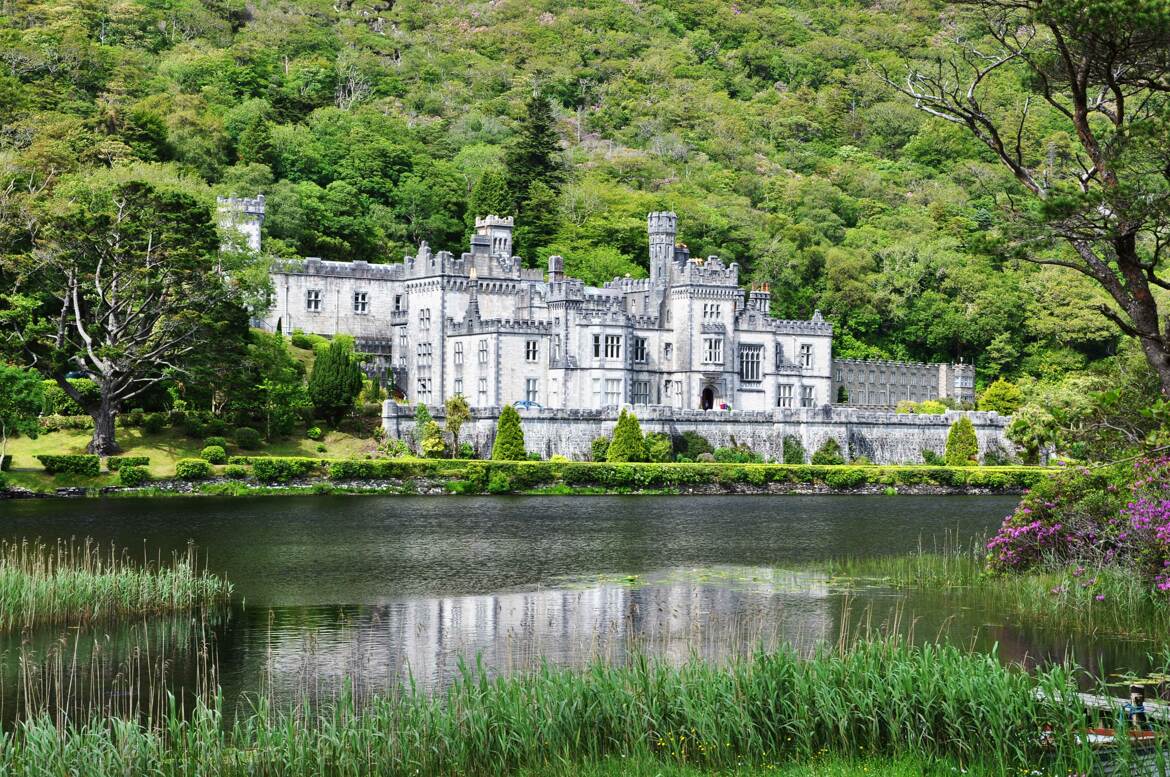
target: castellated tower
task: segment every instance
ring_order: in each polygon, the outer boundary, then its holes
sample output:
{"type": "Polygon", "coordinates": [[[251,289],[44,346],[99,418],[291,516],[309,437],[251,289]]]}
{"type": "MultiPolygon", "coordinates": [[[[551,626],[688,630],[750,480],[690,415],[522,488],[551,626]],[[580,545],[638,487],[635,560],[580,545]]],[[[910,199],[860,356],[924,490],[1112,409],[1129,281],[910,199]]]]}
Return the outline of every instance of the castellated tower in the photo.
{"type": "MultiPolygon", "coordinates": [[[[246,248],[259,253],[261,246],[261,229],[265,214],[265,196],[260,194],[253,198],[217,197],[217,214],[220,227],[226,230],[233,230],[243,235],[246,248]]],[[[232,242],[226,242],[220,249],[229,250],[233,247],[232,242]]]]}
{"type": "Polygon", "coordinates": [[[666,285],[669,279],[670,264],[673,259],[677,232],[677,215],[672,212],[650,212],[647,217],[648,225],[651,279],[656,285],[666,285]]]}
{"type": "Polygon", "coordinates": [[[513,217],[501,217],[494,214],[475,218],[475,230],[477,235],[490,237],[491,255],[508,258],[512,257],[512,235],[514,224],[513,217]]]}

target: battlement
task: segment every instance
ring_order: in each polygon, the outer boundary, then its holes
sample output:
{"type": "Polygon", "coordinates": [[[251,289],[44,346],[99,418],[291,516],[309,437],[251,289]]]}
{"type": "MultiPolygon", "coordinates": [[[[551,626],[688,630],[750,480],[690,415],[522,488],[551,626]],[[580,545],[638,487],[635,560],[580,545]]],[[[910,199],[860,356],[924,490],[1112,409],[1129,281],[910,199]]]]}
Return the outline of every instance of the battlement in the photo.
{"type": "Polygon", "coordinates": [[[647,223],[648,233],[653,234],[668,234],[672,236],[677,232],[677,215],[673,212],[650,212],[647,217],[647,223]]]}
{"type": "Polygon", "coordinates": [[[482,217],[476,217],[474,222],[476,230],[492,227],[499,227],[514,228],[514,217],[509,216],[505,217],[490,214],[482,217]]]}
{"type": "Polygon", "coordinates": [[[385,280],[402,280],[404,268],[402,264],[371,264],[365,261],[341,262],[325,260],[315,257],[308,257],[302,260],[292,259],[282,259],[274,262],[270,271],[274,274],[310,275],[362,279],[385,280]]]}

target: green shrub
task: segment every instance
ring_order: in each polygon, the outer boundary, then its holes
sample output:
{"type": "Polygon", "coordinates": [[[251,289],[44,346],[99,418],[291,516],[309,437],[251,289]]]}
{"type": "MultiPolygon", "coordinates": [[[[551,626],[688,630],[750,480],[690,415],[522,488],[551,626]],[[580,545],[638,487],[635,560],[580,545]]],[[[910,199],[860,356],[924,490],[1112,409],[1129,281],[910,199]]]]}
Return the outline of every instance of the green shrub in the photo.
{"type": "Polygon", "coordinates": [[[222,464],[226,462],[227,458],[226,452],[222,446],[214,445],[208,445],[201,450],[200,457],[201,458],[212,464],[222,464]]]}
{"type": "Polygon", "coordinates": [[[230,464],[223,469],[224,476],[230,479],[238,480],[247,478],[248,474],[248,470],[245,466],[233,464],[230,464]]]}
{"type": "Polygon", "coordinates": [[[948,466],[966,466],[978,463],[978,442],[973,424],[968,417],[964,416],[953,423],[948,434],[946,445],[945,461],[948,466]]]}
{"type": "Polygon", "coordinates": [[[236,444],[241,450],[255,450],[260,448],[261,444],[261,435],[256,429],[249,427],[239,427],[234,430],[233,437],[236,444]]]}
{"type": "Polygon", "coordinates": [[[615,427],[612,439],[607,449],[606,456],[606,462],[643,462],[647,460],[647,456],[645,440],[636,416],[632,412],[622,409],[615,427]]]}
{"type": "Polygon", "coordinates": [[[832,488],[839,489],[854,488],[867,482],[867,472],[863,470],[849,467],[847,468],[835,469],[824,474],[824,480],[825,484],[832,488]]]}
{"type": "Polygon", "coordinates": [[[1021,405],[1023,400],[1021,388],[1014,384],[1001,378],[990,384],[978,398],[978,409],[984,411],[993,411],[1003,415],[1012,415],[1021,405]]]}
{"type": "Polygon", "coordinates": [[[187,411],[180,409],[170,410],[168,414],[168,422],[173,428],[180,429],[185,427],[187,423],[187,411]]]}
{"type": "Polygon", "coordinates": [[[264,482],[286,483],[295,478],[304,478],[320,470],[321,462],[317,459],[294,457],[256,457],[251,460],[253,473],[256,478],[264,482]]]}
{"type": "Polygon", "coordinates": [[[226,449],[228,446],[228,442],[226,438],[222,436],[210,436],[204,439],[204,446],[217,446],[226,449]]]}
{"type": "Polygon", "coordinates": [[[158,434],[166,427],[168,420],[167,416],[161,413],[149,413],[144,417],[142,427],[145,433],[150,434],[158,434]]]}
{"type": "Polygon", "coordinates": [[[249,466],[255,457],[239,455],[228,456],[227,464],[232,465],[249,466]]]}
{"type": "Polygon", "coordinates": [[[814,452],[811,462],[814,465],[838,465],[846,463],[842,454],[840,445],[835,438],[830,437],[814,452]]]}
{"type": "Polygon", "coordinates": [[[931,449],[923,449],[921,452],[922,458],[924,463],[929,466],[945,466],[945,457],[940,455],[931,449]]]}
{"type": "Polygon", "coordinates": [[[606,460],[606,455],[611,441],[608,436],[600,436],[592,440],[591,445],[591,460],[597,462],[602,462],[606,460]]]}
{"type": "Polygon", "coordinates": [[[141,408],[136,408],[121,417],[125,426],[132,428],[141,428],[144,424],[146,412],[141,408]]]}
{"type": "Polygon", "coordinates": [[[94,425],[93,417],[87,415],[71,416],[51,415],[38,418],[38,424],[41,430],[47,432],[52,432],[66,430],[86,430],[93,429],[94,425]]]}
{"type": "Polygon", "coordinates": [[[806,453],[803,445],[800,439],[794,435],[785,435],[782,442],[783,448],[783,463],[788,464],[802,464],[806,463],[806,453]]]}
{"type": "Polygon", "coordinates": [[[36,456],[48,474],[72,474],[86,476],[96,476],[100,474],[100,457],[92,454],[75,454],[71,455],[42,455],[36,456]]]}
{"type": "Polygon", "coordinates": [[[306,437],[311,440],[320,440],[323,438],[324,434],[322,430],[319,426],[311,426],[306,431],[306,437]]]}
{"type": "Polygon", "coordinates": [[[492,461],[520,461],[526,458],[525,445],[520,416],[513,406],[507,404],[501,411],[497,424],[497,429],[492,451],[492,461]]]}
{"type": "Polygon", "coordinates": [[[223,419],[215,416],[211,416],[205,420],[204,426],[205,434],[221,439],[227,432],[227,424],[223,419]]]}
{"type": "Polygon", "coordinates": [[[751,448],[744,445],[737,445],[730,447],[725,447],[717,448],[713,454],[715,461],[721,463],[762,463],[763,459],[761,455],[754,452],[751,448]]]}
{"type": "Polygon", "coordinates": [[[148,470],[145,466],[131,465],[124,465],[118,470],[119,476],[119,485],[126,487],[137,487],[149,482],[151,478],[148,470]]]}
{"type": "MultiPolygon", "coordinates": [[[[42,415],[77,416],[85,414],[85,409],[80,405],[61,388],[55,380],[45,380],[43,384],[42,396],[43,400],[42,415]]],[[[87,378],[67,379],[67,381],[81,396],[84,403],[88,405],[97,405],[100,401],[100,390],[96,383],[87,378]]]]}
{"type": "Polygon", "coordinates": [[[112,456],[107,458],[106,463],[107,469],[112,472],[119,471],[127,466],[142,467],[149,466],[149,457],[145,456],[112,456]]]}
{"type": "Polygon", "coordinates": [[[488,493],[493,494],[503,494],[510,493],[513,489],[513,484],[511,478],[504,472],[499,472],[493,471],[491,475],[487,488],[488,493]]]}
{"type": "Polygon", "coordinates": [[[673,442],[670,436],[664,433],[653,433],[646,436],[646,448],[649,461],[659,463],[671,462],[673,456],[673,442]]]}
{"type": "Polygon", "coordinates": [[[459,444],[458,455],[461,459],[475,459],[475,450],[472,444],[468,442],[463,442],[459,444]]]}
{"type": "Polygon", "coordinates": [[[700,455],[713,453],[713,447],[706,438],[694,431],[687,431],[682,434],[676,446],[676,454],[684,456],[693,461],[698,461],[700,455]]]}
{"type": "Polygon", "coordinates": [[[185,458],[177,461],[176,464],[175,476],[180,479],[190,481],[206,479],[210,477],[212,473],[212,468],[210,463],[202,459],[185,458]]]}

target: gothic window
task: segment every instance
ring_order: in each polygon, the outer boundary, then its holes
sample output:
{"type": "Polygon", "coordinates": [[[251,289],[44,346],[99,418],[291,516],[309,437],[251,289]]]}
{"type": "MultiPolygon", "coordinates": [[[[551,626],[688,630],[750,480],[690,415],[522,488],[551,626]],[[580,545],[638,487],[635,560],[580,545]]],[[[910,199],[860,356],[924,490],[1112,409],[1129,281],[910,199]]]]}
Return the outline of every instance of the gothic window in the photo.
{"type": "Polygon", "coordinates": [[[723,340],[721,337],[704,337],[704,348],[703,363],[719,365],[723,364],[723,356],[722,352],[723,340]]]}
{"type": "Polygon", "coordinates": [[[417,347],[417,366],[429,366],[432,362],[433,347],[431,343],[419,343],[417,347]]]}
{"type": "Polygon", "coordinates": [[[607,378],[605,381],[605,406],[615,406],[620,404],[622,400],[622,380],[619,378],[607,378]]]}
{"type": "Polygon", "coordinates": [[[394,311],[397,312],[402,310],[402,295],[397,293],[394,297],[394,311]]]}
{"type": "Polygon", "coordinates": [[[310,312],[320,312],[322,308],[322,301],[323,295],[321,290],[317,289],[309,289],[306,293],[306,309],[310,312]]]}
{"type": "Polygon", "coordinates": [[[649,381],[639,381],[633,381],[632,387],[633,399],[633,404],[638,405],[648,405],[650,402],[650,385],[649,381]]]}
{"type": "Polygon", "coordinates": [[[478,362],[482,365],[488,363],[488,344],[486,339],[480,339],[478,347],[478,362]]]}
{"type": "Polygon", "coordinates": [[[457,341],[454,345],[454,364],[458,366],[463,365],[464,356],[463,343],[457,341]]]}
{"type": "Polygon", "coordinates": [[[815,388],[811,386],[803,386],[801,390],[801,407],[810,408],[815,406],[815,388]]]}
{"type": "Polygon", "coordinates": [[[633,340],[633,358],[636,363],[645,363],[647,360],[647,342],[646,338],[640,337],[635,337],[633,340]]]}
{"type": "Polygon", "coordinates": [[[537,402],[538,396],[538,378],[526,378],[525,399],[530,402],[537,402]]]}
{"type": "Polygon", "coordinates": [[[431,318],[429,308],[425,309],[421,309],[419,313],[419,327],[423,330],[429,330],[431,318]]]}
{"type": "Polygon", "coordinates": [[[721,319],[721,306],[717,303],[703,303],[703,320],[708,321],[717,321],[721,319]]]}
{"type": "Polygon", "coordinates": [[[553,358],[558,361],[561,357],[561,335],[554,335],[554,343],[553,345],[554,349],[553,358]]]}
{"type": "Polygon", "coordinates": [[[616,359],[621,357],[621,341],[622,339],[620,335],[606,335],[605,340],[605,354],[606,358],[616,359]]]}
{"type": "Polygon", "coordinates": [[[531,362],[536,362],[538,359],[538,340],[526,340],[525,355],[526,361],[531,362]]]}
{"type": "Polygon", "coordinates": [[[593,407],[600,407],[602,403],[602,383],[600,378],[592,378],[592,385],[593,407]]]}
{"type": "Polygon", "coordinates": [[[353,297],[353,309],[355,314],[360,315],[366,315],[368,312],[368,293],[364,291],[355,291],[353,297]]]}
{"type": "Polygon", "coordinates": [[[418,378],[417,383],[416,399],[420,402],[425,403],[429,402],[430,398],[430,380],[427,378],[418,378]]]}
{"type": "Polygon", "coordinates": [[[663,357],[665,361],[671,361],[673,356],[673,343],[665,343],[663,349],[663,357]]]}
{"type": "Polygon", "coordinates": [[[454,381],[454,393],[457,395],[462,395],[463,391],[463,382],[462,378],[456,378],[454,381]]]}
{"type": "Polygon", "coordinates": [[[593,334],[592,338],[593,348],[593,357],[597,359],[601,358],[601,334],[593,334]]]}
{"type": "Polygon", "coordinates": [[[488,385],[486,377],[480,377],[478,383],[479,405],[487,405],[487,397],[488,385]]]}
{"type": "Polygon", "coordinates": [[[800,345],[800,354],[801,366],[805,369],[811,369],[813,366],[813,345],[805,343],[800,345]]]}
{"type": "Polygon", "coordinates": [[[405,366],[407,361],[407,357],[408,343],[407,336],[404,332],[399,335],[399,363],[401,366],[405,366]]]}
{"type": "Polygon", "coordinates": [[[740,378],[746,382],[757,382],[761,380],[762,345],[741,345],[739,349],[739,362],[740,378]]]}
{"type": "Polygon", "coordinates": [[[778,384],[778,393],[777,406],[783,408],[788,408],[792,407],[793,397],[793,384],[778,384]]]}
{"type": "Polygon", "coordinates": [[[785,355],[784,344],[777,342],[775,345],[775,352],[774,356],[777,369],[779,369],[785,362],[785,355]]]}

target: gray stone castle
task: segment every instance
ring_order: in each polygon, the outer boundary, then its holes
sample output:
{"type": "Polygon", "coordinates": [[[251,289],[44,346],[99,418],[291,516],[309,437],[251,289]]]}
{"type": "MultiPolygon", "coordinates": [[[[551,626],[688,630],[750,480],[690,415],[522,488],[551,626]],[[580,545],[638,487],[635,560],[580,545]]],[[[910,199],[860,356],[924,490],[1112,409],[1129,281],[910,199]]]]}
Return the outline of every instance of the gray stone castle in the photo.
{"type": "MultiPolygon", "coordinates": [[[[495,408],[520,401],[551,409],[604,409],[627,405],[692,410],[766,411],[843,404],[877,409],[893,407],[898,401],[950,398],[966,403],[975,400],[972,366],[832,359],[832,327],[817,311],[809,321],[772,318],[768,288],[741,288],[738,264],[693,256],[677,240],[676,214],[661,211],[647,215],[649,279],[617,278],[597,288],[565,275],[561,256],[549,256],[547,271],[525,268],[512,251],[513,218],[490,215],[476,219],[470,250],[457,255],[421,244],[416,254],[394,264],[325,261],[314,258],[278,261],[271,270],[276,299],[260,322],[268,329],[354,335],[359,350],[374,355],[371,367],[407,402],[440,405],[452,395],[462,394],[473,408],[495,408]]],[[[242,244],[259,251],[265,199],[220,199],[221,220],[242,244]]]]}

